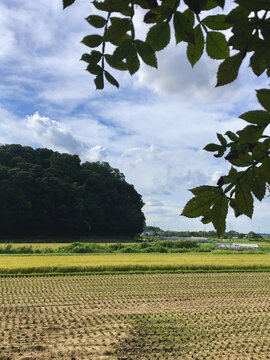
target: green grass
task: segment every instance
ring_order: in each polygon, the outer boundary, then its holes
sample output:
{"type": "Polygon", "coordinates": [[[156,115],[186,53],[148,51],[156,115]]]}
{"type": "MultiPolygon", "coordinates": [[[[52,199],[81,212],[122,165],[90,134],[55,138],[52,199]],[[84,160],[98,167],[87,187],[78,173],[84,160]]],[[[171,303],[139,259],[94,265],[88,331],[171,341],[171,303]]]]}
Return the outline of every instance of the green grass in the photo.
{"type": "Polygon", "coordinates": [[[2,255],[0,258],[0,274],[23,274],[46,273],[65,273],[88,272],[118,272],[129,271],[133,272],[162,271],[235,271],[270,270],[270,255],[266,254],[240,254],[236,253],[230,254],[215,254],[203,253],[199,254],[191,253],[185,254],[106,254],[55,256],[48,255],[46,256],[22,256],[16,255],[10,256],[2,255]]]}

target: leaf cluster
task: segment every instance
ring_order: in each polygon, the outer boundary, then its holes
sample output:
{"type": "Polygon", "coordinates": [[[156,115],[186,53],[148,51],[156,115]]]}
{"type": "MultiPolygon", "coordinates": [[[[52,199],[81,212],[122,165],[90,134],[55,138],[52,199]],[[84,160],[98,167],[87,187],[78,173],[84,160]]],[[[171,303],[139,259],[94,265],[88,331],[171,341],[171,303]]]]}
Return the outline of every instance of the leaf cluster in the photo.
{"type": "MultiPolygon", "coordinates": [[[[198,62],[204,52],[212,59],[221,61],[218,68],[216,86],[222,86],[232,82],[237,78],[242,61],[247,57],[249,66],[256,76],[270,75],[270,0],[234,0],[235,6],[228,14],[224,12],[225,0],[100,0],[93,2],[98,14],[92,14],[86,18],[87,22],[96,29],[97,34],[88,35],[82,41],[91,51],[80,58],[87,63],[87,71],[95,77],[94,81],[97,89],[104,89],[104,78],[112,85],[119,87],[118,82],[106,68],[129,72],[132,76],[138,71],[142,62],[154,68],[158,67],[157,52],[165,49],[173,37],[176,44],[186,44],[186,56],[192,67],[198,62]],[[141,20],[148,28],[146,36],[143,40],[137,37],[134,19],[135,13],[141,16],[141,20]]],[[[225,135],[217,134],[219,144],[208,144],[204,149],[215,153],[214,156],[219,158],[224,156],[232,165],[230,172],[219,179],[217,186],[202,186],[191,190],[194,196],[186,205],[182,214],[189,217],[202,216],[203,223],[212,222],[220,237],[225,230],[225,221],[229,205],[233,208],[236,216],[244,214],[252,218],[253,210],[253,196],[259,200],[263,199],[269,186],[270,168],[269,152],[270,138],[264,134],[270,119],[270,97],[268,89],[257,90],[257,97],[264,110],[249,111],[239,117],[249,124],[238,132],[227,131],[225,135]]],[[[72,4],[76,0],[63,0],[64,8],[72,4]]]]}
{"type": "MultiPolygon", "coordinates": [[[[219,13],[212,15],[213,11],[217,12],[224,8],[225,0],[166,0],[107,0],[93,2],[98,14],[106,13],[106,17],[92,13],[85,19],[93,28],[102,29],[102,33],[87,35],[81,42],[93,50],[88,53],[83,54],[81,60],[86,61],[88,65],[86,70],[95,77],[95,84],[97,89],[104,89],[104,78],[114,86],[119,87],[118,81],[108,72],[107,67],[122,71],[127,71],[132,75],[139,70],[141,61],[150,66],[158,68],[156,52],[163,50],[170,42],[173,36],[177,45],[181,42],[187,44],[187,57],[192,67],[200,59],[205,49],[209,57],[216,60],[223,60],[219,67],[217,75],[217,86],[228,84],[236,79],[243,60],[249,52],[250,54],[249,64],[255,75],[259,76],[266,71],[269,76],[270,60],[270,44],[269,40],[270,26],[270,19],[266,16],[269,9],[269,0],[252,1],[236,0],[236,6],[229,14],[219,13]],[[140,11],[143,15],[142,20],[149,28],[145,39],[137,39],[135,30],[134,14],[140,11]],[[106,49],[108,43],[113,50],[110,54],[106,49]],[[211,10],[211,15],[206,14],[211,10]]],[[[63,0],[64,8],[72,4],[75,0],[63,0]]]]}
{"type": "Polygon", "coordinates": [[[193,217],[203,216],[201,221],[206,224],[212,222],[219,236],[223,234],[225,230],[225,221],[229,205],[233,208],[236,218],[240,215],[244,214],[251,218],[253,214],[253,209],[254,197],[260,201],[265,197],[267,188],[270,183],[270,137],[264,134],[266,128],[270,122],[270,90],[267,89],[257,90],[257,98],[265,110],[250,111],[240,115],[240,118],[248,123],[248,125],[235,133],[231,131],[227,131],[225,135],[216,134],[220,144],[210,143],[204,148],[206,151],[213,152],[215,157],[221,157],[226,153],[225,159],[231,163],[231,168],[228,174],[220,177],[216,186],[203,186],[190,190],[196,196],[188,202],[183,210],[182,215],[193,217]],[[238,171],[235,167],[243,168],[238,171]]]}

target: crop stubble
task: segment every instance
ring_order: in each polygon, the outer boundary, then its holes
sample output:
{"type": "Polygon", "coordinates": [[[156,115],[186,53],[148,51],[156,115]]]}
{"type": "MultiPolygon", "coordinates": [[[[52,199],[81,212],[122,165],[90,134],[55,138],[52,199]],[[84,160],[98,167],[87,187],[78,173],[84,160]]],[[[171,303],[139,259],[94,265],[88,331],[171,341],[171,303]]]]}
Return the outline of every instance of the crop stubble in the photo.
{"type": "Polygon", "coordinates": [[[194,274],[148,274],[126,275],[101,275],[62,277],[0,278],[0,360],[67,359],[80,360],[93,359],[97,360],[176,359],[270,359],[270,273],[226,273],[194,274]]]}

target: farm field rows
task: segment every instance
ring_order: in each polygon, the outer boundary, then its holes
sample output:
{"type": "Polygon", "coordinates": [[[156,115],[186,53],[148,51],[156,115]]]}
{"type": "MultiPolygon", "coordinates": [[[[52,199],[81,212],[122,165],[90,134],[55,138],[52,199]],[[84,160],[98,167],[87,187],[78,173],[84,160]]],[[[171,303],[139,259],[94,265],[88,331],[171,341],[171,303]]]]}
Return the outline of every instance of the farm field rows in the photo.
{"type": "Polygon", "coordinates": [[[143,274],[107,275],[7,278],[0,279],[0,360],[50,360],[55,359],[84,360],[88,359],[103,360],[179,360],[200,359],[261,360],[270,359],[270,345],[269,341],[270,325],[270,273],[236,273],[180,274],[143,274]]]}
{"type": "Polygon", "coordinates": [[[34,255],[30,256],[24,255],[0,255],[0,274],[36,273],[65,272],[83,272],[108,271],[130,271],[165,270],[169,271],[180,270],[222,270],[227,269],[235,270],[270,269],[270,254],[243,254],[235,253],[229,254],[188,253],[184,254],[109,254],[105,255],[101,254],[87,255],[61,255],[63,256],[49,255],[40,256],[34,255]]]}

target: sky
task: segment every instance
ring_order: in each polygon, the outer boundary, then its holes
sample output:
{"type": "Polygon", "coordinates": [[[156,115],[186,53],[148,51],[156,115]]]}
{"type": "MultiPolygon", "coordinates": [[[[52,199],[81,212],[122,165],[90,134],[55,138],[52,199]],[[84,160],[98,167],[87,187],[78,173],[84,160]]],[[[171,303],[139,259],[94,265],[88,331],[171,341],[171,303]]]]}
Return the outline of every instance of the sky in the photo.
{"type": "MultiPolygon", "coordinates": [[[[84,18],[95,12],[90,1],[78,0],[63,12],[61,0],[50,1],[46,0],[0,0],[0,144],[17,143],[34,147],[45,147],[61,152],[79,155],[82,161],[106,161],[113,167],[118,168],[141,195],[145,204],[143,208],[147,224],[160,227],[165,230],[193,231],[214,229],[210,224],[204,225],[197,219],[189,219],[180,215],[185,204],[191,197],[190,188],[204,184],[215,185],[219,177],[226,174],[230,166],[224,159],[217,159],[202,149],[207,143],[216,142],[216,133],[224,133],[228,130],[237,131],[246,125],[238,116],[246,111],[261,108],[256,100],[254,89],[267,86],[266,77],[256,78],[245,63],[241,68],[238,79],[225,87],[215,88],[218,62],[212,60],[205,54],[192,70],[186,58],[186,45],[175,45],[174,38],[165,51],[158,54],[158,70],[142,65],[138,73],[132,75],[111,71],[121,84],[119,90],[108,84],[102,92],[95,90],[93,79],[85,70],[85,64],[79,58],[90,49],[80,43],[83,37],[94,32],[84,18]]],[[[231,210],[228,215],[227,229],[246,233],[250,231],[270,233],[270,199],[266,198],[261,203],[256,200],[253,219],[242,216],[235,219],[231,210]]],[[[144,39],[145,29],[141,22],[142,13],[138,13],[136,20],[138,38],[144,39]]]]}

